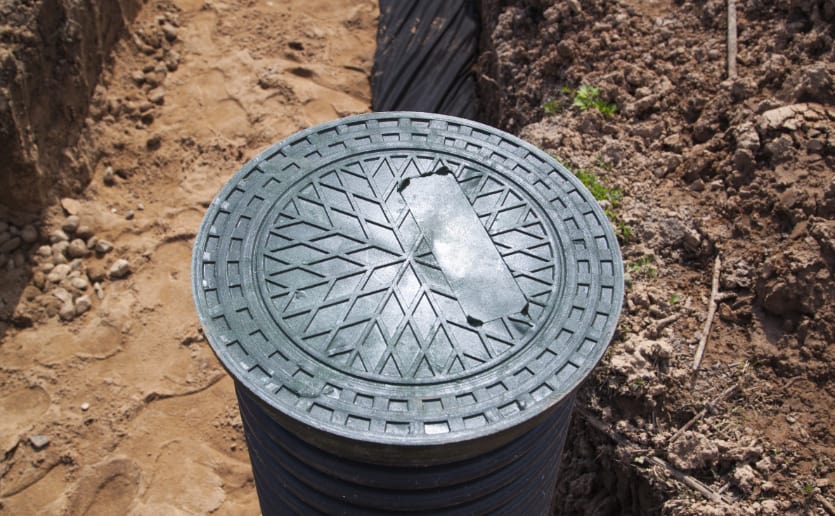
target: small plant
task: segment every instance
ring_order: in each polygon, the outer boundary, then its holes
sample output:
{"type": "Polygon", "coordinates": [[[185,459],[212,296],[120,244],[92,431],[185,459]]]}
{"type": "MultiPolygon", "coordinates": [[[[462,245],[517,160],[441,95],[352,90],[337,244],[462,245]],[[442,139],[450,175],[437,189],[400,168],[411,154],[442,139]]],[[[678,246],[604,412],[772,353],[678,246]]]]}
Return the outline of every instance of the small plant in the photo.
{"type": "Polygon", "coordinates": [[[543,104],[543,110],[546,115],[553,115],[561,112],[562,108],[559,102],[556,99],[550,98],[543,104]]]}
{"type": "Polygon", "coordinates": [[[599,88],[588,85],[581,85],[574,93],[574,97],[572,106],[581,110],[596,109],[604,115],[609,116],[614,114],[618,107],[613,103],[609,103],[601,98],[599,88]]]}
{"type": "Polygon", "coordinates": [[[649,277],[654,277],[657,273],[656,269],[651,265],[654,259],[651,255],[644,255],[644,256],[633,262],[628,265],[628,269],[631,274],[636,275],[643,274],[649,277]]]}
{"type": "Polygon", "coordinates": [[[603,185],[594,173],[581,169],[573,173],[592,194],[596,200],[608,202],[608,207],[604,207],[604,212],[614,225],[617,235],[621,241],[625,241],[632,237],[633,233],[631,228],[624,222],[620,218],[616,212],[620,202],[623,198],[623,192],[618,188],[610,187],[603,185]]]}
{"type": "Polygon", "coordinates": [[[810,483],[804,483],[802,487],[802,491],[805,495],[809,495],[813,493],[815,489],[815,485],[810,483]]]}
{"type": "Polygon", "coordinates": [[[675,293],[670,297],[669,304],[673,306],[677,305],[680,301],[681,300],[681,296],[679,293],[675,293]]]}

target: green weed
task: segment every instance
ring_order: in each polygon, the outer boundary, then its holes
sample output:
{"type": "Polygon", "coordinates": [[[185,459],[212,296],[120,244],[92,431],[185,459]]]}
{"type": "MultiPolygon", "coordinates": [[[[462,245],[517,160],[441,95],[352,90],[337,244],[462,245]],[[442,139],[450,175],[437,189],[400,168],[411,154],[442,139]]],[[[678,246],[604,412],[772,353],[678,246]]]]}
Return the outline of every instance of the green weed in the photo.
{"type": "Polygon", "coordinates": [[[646,255],[629,264],[627,268],[632,275],[645,275],[649,277],[655,277],[658,271],[652,265],[654,258],[650,255],[646,255]]]}
{"type": "Polygon", "coordinates": [[[613,103],[608,103],[601,97],[599,88],[588,85],[581,85],[574,93],[574,97],[572,106],[581,110],[596,109],[605,116],[613,115],[617,110],[617,106],[613,103]]]}

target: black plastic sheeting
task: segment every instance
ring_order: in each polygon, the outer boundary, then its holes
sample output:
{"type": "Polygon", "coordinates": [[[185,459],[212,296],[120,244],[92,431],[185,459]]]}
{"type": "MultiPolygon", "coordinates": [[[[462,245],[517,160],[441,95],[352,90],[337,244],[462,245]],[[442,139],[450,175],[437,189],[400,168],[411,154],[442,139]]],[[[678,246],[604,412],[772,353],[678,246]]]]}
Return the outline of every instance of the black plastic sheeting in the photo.
{"type": "Polygon", "coordinates": [[[372,107],[374,111],[418,111],[451,115],[476,120],[478,115],[477,87],[474,69],[477,59],[480,23],[477,2],[470,0],[379,0],[380,14],[377,37],[377,44],[372,75],[372,107]]]}

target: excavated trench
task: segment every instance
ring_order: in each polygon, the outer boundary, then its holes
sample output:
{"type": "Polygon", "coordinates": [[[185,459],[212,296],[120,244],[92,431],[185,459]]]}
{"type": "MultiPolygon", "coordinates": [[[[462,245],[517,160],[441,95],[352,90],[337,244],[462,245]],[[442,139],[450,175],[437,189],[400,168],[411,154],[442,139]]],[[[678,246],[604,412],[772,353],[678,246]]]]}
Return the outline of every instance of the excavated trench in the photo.
{"type": "MultiPolygon", "coordinates": [[[[0,57],[0,213],[35,212],[67,194],[82,191],[89,182],[97,157],[83,130],[100,76],[107,66],[109,54],[140,9],[141,0],[42,0],[34,2],[15,0],[0,8],[0,19],[4,20],[0,35],[4,46],[0,57]]],[[[381,0],[377,50],[372,81],[374,110],[406,109],[438,112],[480,120],[508,130],[521,126],[521,121],[508,121],[503,114],[505,97],[487,72],[495,66],[496,50],[487,34],[505,3],[494,0],[459,2],[422,2],[419,8],[396,9],[396,2],[381,0]],[[444,20],[443,24],[426,24],[425,19],[444,20]]],[[[575,415],[567,440],[553,509],[555,514],[650,514],[660,512],[662,497],[618,455],[617,445],[575,415]]]]}
{"type": "Polygon", "coordinates": [[[93,165],[92,144],[81,137],[91,98],[112,49],[142,5],[142,0],[41,0],[35,1],[13,0],[0,7],[0,41],[3,47],[0,51],[0,204],[12,210],[35,211],[64,194],[81,189],[88,183],[93,165]]]}

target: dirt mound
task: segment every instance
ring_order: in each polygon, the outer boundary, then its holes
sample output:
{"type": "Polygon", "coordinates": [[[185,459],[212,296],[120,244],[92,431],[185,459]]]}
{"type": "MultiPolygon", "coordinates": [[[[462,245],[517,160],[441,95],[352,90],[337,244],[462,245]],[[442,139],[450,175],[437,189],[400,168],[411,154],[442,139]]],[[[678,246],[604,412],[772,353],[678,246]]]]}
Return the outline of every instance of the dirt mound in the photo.
{"type": "Polygon", "coordinates": [[[484,2],[493,24],[487,27],[481,84],[493,122],[514,131],[562,159],[578,173],[600,184],[603,200],[623,240],[629,289],[619,337],[583,394],[584,404],[595,410],[577,424],[562,478],[559,512],[568,514],[588,512],[587,495],[603,513],[623,511],[693,513],[702,511],[775,513],[821,505],[820,496],[833,498],[835,439],[828,421],[833,409],[832,371],[835,312],[833,245],[835,182],[835,86],[833,2],[737,2],[739,42],[738,77],[725,77],[725,1],[689,3],[575,0],[566,2],[484,2]],[[694,382],[691,373],[696,347],[705,328],[715,258],[720,257],[718,305],[702,367],[694,382]],[[673,481],[673,470],[701,483],[713,501],[692,507],[689,492],[673,481]],[[618,477],[596,465],[615,461],[627,473],[618,477]],[[612,432],[591,448],[586,432],[612,432]],[[679,431],[695,415],[688,431],[679,431]],[[650,496],[642,486],[653,485],[650,496]]]}

